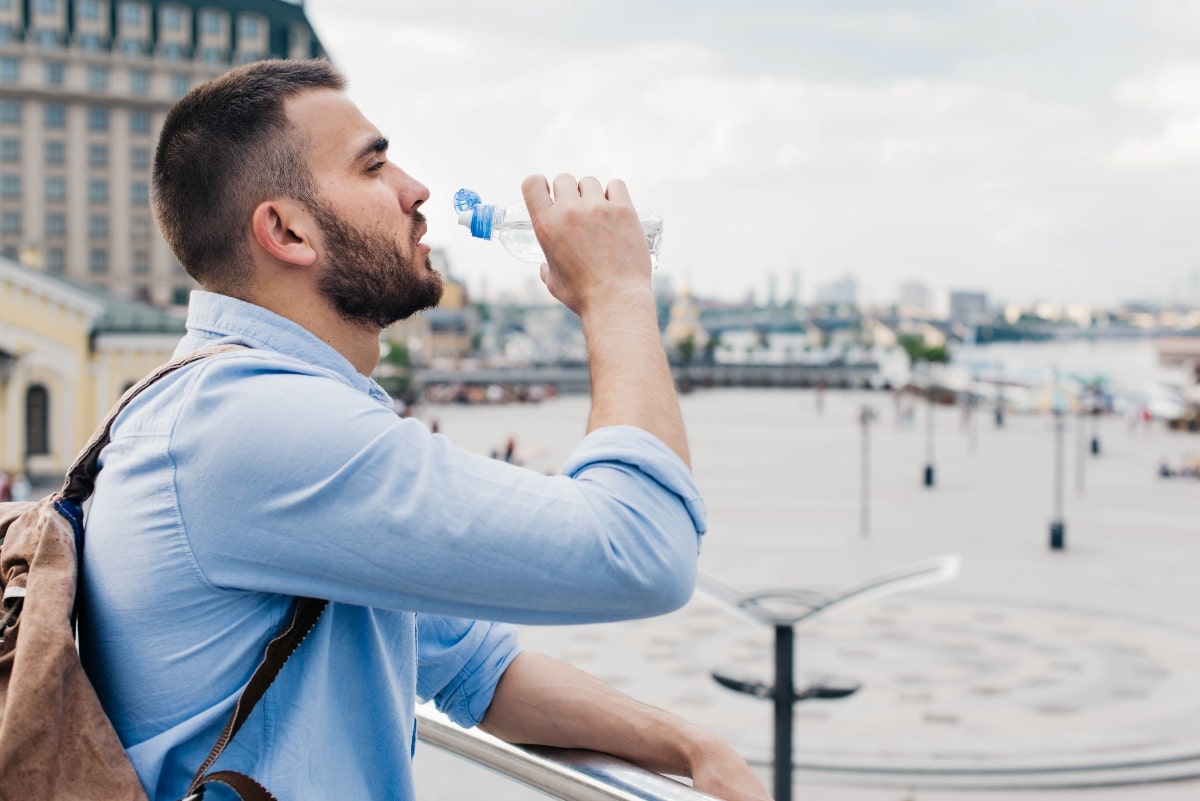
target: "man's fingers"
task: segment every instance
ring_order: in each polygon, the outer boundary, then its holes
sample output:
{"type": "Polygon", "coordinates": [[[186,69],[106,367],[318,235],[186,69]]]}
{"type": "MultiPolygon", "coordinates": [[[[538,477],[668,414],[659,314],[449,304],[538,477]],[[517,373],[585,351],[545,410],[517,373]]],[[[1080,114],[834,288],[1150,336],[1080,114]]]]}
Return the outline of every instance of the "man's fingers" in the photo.
{"type": "Polygon", "coordinates": [[[554,191],[554,195],[556,202],[562,202],[570,200],[572,198],[578,198],[580,194],[578,183],[572,174],[562,173],[555,178],[553,183],[554,191]]]}
{"type": "Polygon", "coordinates": [[[626,185],[622,179],[615,179],[609,182],[606,193],[606,197],[611,201],[632,204],[631,198],[626,185]]]}
{"type": "Polygon", "coordinates": [[[552,205],[549,186],[544,176],[540,175],[529,175],[521,184],[522,193],[526,206],[530,211],[532,217],[541,213],[552,205]]]}
{"type": "Polygon", "coordinates": [[[578,183],[579,192],[580,196],[586,199],[600,200],[604,198],[604,191],[599,181],[595,177],[587,176],[580,179],[578,183]]]}

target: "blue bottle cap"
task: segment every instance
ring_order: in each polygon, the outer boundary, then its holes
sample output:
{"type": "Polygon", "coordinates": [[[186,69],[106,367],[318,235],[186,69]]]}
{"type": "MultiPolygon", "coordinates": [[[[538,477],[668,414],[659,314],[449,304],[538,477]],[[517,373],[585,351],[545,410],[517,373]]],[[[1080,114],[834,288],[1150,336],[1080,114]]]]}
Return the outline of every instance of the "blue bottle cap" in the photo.
{"type": "Polygon", "coordinates": [[[456,211],[461,212],[473,210],[481,201],[480,195],[471,189],[461,188],[454,194],[454,206],[456,211]]]}

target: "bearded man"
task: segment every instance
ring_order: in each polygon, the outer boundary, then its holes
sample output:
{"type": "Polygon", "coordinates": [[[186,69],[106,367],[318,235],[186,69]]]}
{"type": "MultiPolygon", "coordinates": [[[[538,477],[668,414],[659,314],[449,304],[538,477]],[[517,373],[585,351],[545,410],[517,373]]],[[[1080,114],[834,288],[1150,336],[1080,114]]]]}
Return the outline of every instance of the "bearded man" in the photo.
{"type": "Polygon", "coordinates": [[[168,113],[154,157],[152,198],[156,220],[182,266],[204,289],[193,293],[179,356],[217,345],[243,346],[190,363],[141,393],[116,419],[86,524],[79,648],[89,675],[151,799],[182,798],[256,666],[263,645],[288,617],[298,596],[329,600],[326,609],[215,767],[247,773],[288,801],[411,798],[416,698],[431,699],[461,726],[479,725],[508,741],[608,751],[654,770],[692,777],[698,788],[728,799],[763,799],[766,791],[740,757],[719,739],[664,712],[640,704],[562,662],[521,650],[512,623],[581,623],[658,615],[683,605],[692,593],[705,511],[690,474],[684,426],[658,330],[647,246],[625,185],[586,179],[529,177],[521,187],[547,260],[541,276],[552,294],[581,317],[591,359],[593,402],[587,430],[559,476],[546,476],[460,449],[416,420],[397,417],[386,392],[372,380],[383,327],[439,302],[442,279],[430,264],[422,206],[429,191],[388,158],[389,143],[344,94],[344,79],[325,61],[258,61],[192,89],[168,113]]]}

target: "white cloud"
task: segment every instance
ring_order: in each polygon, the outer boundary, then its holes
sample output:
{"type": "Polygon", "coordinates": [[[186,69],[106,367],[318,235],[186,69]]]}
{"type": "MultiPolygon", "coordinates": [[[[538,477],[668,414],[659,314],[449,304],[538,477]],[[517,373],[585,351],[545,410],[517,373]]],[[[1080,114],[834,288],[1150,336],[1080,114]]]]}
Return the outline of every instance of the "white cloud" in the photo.
{"type": "Polygon", "coordinates": [[[1108,156],[1107,163],[1117,170],[1164,169],[1200,163],[1200,63],[1177,63],[1156,68],[1120,83],[1115,90],[1117,101],[1164,117],[1162,130],[1154,134],[1128,137],[1119,141],[1108,156]]]}

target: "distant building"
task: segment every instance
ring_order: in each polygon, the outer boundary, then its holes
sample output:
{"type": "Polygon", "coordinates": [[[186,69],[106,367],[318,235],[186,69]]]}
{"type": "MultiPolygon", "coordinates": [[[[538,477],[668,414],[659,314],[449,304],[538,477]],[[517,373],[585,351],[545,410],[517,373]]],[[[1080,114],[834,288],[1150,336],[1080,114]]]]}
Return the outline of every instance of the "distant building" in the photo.
{"type": "Polygon", "coordinates": [[[949,294],[949,316],[951,320],[965,322],[973,322],[987,315],[988,311],[988,297],[987,292],[959,290],[952,290],[949,294]]]}
{"type": "Polygon", "coordinates": [[[926,284],[916,281],[907,281],[899,286],[898,309],[901,314],[907,316],[928,317],[933,315],[934,309],[934,297],[932,289],[926,284]]]}
{"type": "Polygon", "coordinates": [[[818,304],[834,305],[857,306],[859,302],[859,286],[857,280],[851,276],[847,276],[832,282],[818,287],[816,297],[818,304]]]}
{"type": "Polygon", "coordinates": [[[269,57],[296,58],[324,55],[300,2],[267,0],[0,0],[0,254],[34,268],[158,304],[185,304],[192,282],[179,266],[152,221],[149,204],[150,160],[167,109],[192,87],[235,66],[269,57]]]}

